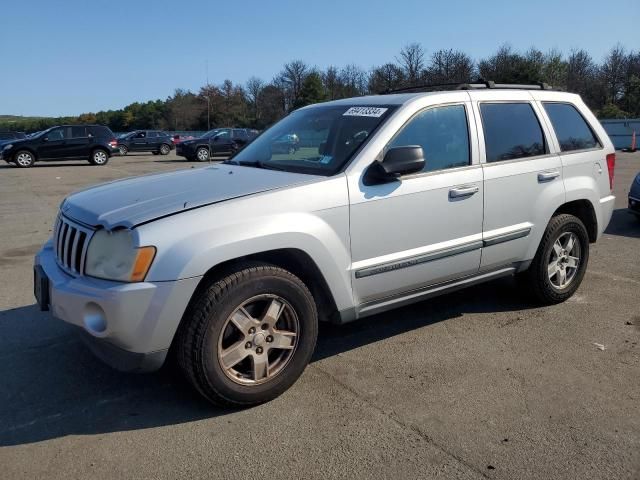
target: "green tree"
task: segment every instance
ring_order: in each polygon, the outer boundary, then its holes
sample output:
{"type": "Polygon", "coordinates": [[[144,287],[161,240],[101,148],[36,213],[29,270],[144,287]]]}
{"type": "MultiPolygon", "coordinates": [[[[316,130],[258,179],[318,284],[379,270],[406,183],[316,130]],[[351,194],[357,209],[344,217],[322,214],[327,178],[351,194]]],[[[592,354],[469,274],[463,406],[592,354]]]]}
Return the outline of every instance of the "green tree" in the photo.
{"type": "Polygon", "coordinates": [[[326,100],[326,94],[321,76],[316,72],[312,72],[306,76],[302,84],[298,100],[294,106],[297,108],[307,105],[322,102],[326,100]]]}

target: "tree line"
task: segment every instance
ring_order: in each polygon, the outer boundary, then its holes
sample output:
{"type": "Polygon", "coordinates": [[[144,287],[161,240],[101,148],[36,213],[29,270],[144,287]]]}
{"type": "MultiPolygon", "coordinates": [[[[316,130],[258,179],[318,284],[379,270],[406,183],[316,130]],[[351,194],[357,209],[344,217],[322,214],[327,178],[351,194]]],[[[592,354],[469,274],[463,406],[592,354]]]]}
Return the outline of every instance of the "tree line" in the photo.
{"type": "Polygon", "coordinates": [[[60,123],[95,123],[107,125],[114,131],[126,131],[134,129],[199,130],[221,126],[249,127],[261,129],[273,123],[291,111],[304,105],[335,99],[378,93],[399,88],[436,83],[468,83],[481,78],[501,83],[529,83],[541,81],[570,92],[578,93],[600,118],[640,118],[640,51],[628,51],[620,45],[614,46],[599,64],[586,50],[578,49],[565,54],[555,48],[545,53],[533,47],[524,52],[518,52],[508,45],[501,46],[493,55],[476,61],[462,51],[442,49],[428,55],[421,43],[411,43],[402,48],[394,60],[367,70],[355,64],[338,67],[316,68],[301,60],[294,60],[284,65],[279,73],[268,82],[253,76],[243,85],[226,80],[220,85],[205,84],[196,92],[178,89],[165,100],[133,103],[121,109],[82,114],[76,117],[0,119],[0,128],[30,131],[41,130],[60,123]]]}

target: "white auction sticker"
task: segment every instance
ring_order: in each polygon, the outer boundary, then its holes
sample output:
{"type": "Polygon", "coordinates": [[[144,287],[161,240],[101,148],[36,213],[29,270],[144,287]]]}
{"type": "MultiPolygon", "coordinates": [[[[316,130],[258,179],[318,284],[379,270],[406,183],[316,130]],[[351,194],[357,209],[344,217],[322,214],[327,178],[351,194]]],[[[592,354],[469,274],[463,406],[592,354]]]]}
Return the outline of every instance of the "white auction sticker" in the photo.
{"type": "Polygon", "coordinates": [[[342,116],[353,116],[376,117],[381,117],[389,108],[375,107],[350,107],[342,116]]]}

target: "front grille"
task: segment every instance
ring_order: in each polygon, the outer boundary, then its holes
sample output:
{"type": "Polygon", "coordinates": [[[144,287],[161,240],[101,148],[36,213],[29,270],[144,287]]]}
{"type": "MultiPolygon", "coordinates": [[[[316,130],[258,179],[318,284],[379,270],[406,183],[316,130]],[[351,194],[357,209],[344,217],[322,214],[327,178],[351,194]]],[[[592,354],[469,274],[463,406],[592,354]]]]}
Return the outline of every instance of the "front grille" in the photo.
{"type": "Polygon", "coordinates": [[[54,236],[54,247],[58,265],[66,271],[73,274],[83,274],[85,259],[89,241],[93,233],[93,230],[79,225],[60,215],[59,215],[55,225],[54,236]]]}

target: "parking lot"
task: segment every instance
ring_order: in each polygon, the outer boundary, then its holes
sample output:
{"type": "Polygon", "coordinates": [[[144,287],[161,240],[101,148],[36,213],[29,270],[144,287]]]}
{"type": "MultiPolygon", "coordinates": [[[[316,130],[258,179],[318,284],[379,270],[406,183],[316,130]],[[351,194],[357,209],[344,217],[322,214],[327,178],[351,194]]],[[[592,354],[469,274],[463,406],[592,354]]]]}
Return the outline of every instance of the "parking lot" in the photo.
{"type": "Polygon", "coordinates": [[[39,163],[27,170],[0,165],[0,414],[0,462],[3,478],[305,478],[609,478],[640,478],[640,223],[625,211],[628,188],[640,167],[640,154],[619,153],[615,177],[616,209],[606,235],[592,247],[588,272],[577,294],[564,304],[541,308],[529,304],[511,279],[496,281],[344,326],[322,325],[315,357],[299,381],[286,394],[267,404],[246,410],[223,410],[210,406],[169,368],[152,375],[122,374],[97,361],[68,326],[36,310],[32,292],[32,257],[49,236],[58,206],[67,193],[93,184],[134,175],[204,166],[179,160],[173,152],[167,156],[135,155],[114,158],[103,168],[85,162],[39,163]]]}

